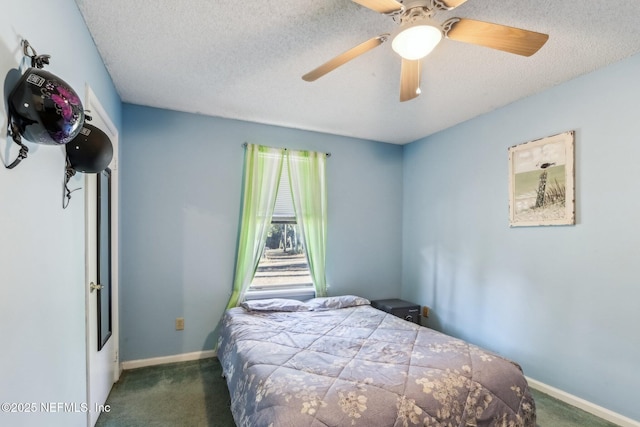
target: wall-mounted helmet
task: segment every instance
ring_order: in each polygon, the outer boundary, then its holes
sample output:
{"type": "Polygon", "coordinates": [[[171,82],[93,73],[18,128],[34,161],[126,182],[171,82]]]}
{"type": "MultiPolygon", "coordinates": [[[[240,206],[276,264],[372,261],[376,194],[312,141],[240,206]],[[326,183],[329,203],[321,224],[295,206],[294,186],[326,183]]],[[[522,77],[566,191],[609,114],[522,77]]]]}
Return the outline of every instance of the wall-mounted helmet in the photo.
{"type": "Polygon", "coordinates": [[[85,122],[81,128],[77,136],[70,141],[65,147],[69,165],[72,168],[76,171],[86,173],[98,173],[104,170],[109,164],[113,157],[113,146],[108,136],[100,129],[90,124],[85,122]]]}
{"type": "Polygon", "coordinates": [[[51,73],[37,68],[28,68],[10,94],[8,100],[9,114],[23,137],[32,142],[52,145],[65,144],[72,140],[80,131],[84,122],[84,111],[80,99],[74,90],[65,82],[51,73]]]}

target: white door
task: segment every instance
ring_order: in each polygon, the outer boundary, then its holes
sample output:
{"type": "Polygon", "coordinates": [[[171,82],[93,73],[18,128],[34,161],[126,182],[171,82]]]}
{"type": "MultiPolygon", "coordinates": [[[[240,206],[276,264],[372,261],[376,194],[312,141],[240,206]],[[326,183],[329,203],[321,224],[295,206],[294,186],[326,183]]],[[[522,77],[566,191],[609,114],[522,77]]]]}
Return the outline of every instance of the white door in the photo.
{"type": "Polygon", "coordinates": [[[118,355],[118,278],[117,250],[118,246],[117,231],[117,200],[118,188],[117,171],[118,136],[117,131],[91,89],[87,85],[87,98],[85,107],[92,119],[89,123],[105,132],[114,146],[114,159],[109,166],[110,179],[104,174],[85,174],[86,254],[86,300],[87,402],[89,409],[87,422],[90,427],[94,426],[100,414],[99,408],[103,407],[114,382],[118,379],[120,373],[118,355]],[[110,329],[105,322],[109,314],[111,319],[110,329]],[[110,290],[111,305],[106,301],[110,290]],[[98,199],[98,182],[102,201],[98,199]],[[110,203],[104,203],[108,192],[110,203]],[[105,244],[110,236],[110,246],[105,244]],[[99,249],[99,243],[102,248],[102,255],[99,249]],[[108,284],[99,282],[107,280],[108,284]],[[98,275],[98,267],[102,271],[98,275]],[[106,187],[110,180],[110,187],[106,187]]]}

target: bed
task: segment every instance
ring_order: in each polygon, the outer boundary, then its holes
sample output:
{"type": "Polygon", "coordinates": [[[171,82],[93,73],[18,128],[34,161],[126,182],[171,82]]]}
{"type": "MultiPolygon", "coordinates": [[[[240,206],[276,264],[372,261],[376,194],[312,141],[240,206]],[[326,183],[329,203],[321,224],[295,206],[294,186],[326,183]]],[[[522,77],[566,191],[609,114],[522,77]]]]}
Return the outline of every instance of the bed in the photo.
{"type": "Polygon", "coordinates": [[[475,426],[536,427],[535,404],[519,365],[511,361],[466,342],[404,320],[371,307],[368,300],[355,296],[347,296],[316,298],[307,302],[279,299],[252,301],[226,311],[221,324],[218,353],[231,397],[231,411],[238,427],[368,426],[475,426]]]}

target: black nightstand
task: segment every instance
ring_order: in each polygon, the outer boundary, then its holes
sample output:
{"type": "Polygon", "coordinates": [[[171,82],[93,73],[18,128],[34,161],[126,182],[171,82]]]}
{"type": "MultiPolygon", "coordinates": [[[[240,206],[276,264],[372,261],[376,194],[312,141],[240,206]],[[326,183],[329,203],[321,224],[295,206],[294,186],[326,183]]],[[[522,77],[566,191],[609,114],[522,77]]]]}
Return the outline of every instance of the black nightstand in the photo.
{"type": "Polygon", "coordinates": [[[386,299],[382,300],[371,300],[371,306],[378,309],[417,324],[420,324],[420,306],[416,304],[398,299],[386,299]]]}

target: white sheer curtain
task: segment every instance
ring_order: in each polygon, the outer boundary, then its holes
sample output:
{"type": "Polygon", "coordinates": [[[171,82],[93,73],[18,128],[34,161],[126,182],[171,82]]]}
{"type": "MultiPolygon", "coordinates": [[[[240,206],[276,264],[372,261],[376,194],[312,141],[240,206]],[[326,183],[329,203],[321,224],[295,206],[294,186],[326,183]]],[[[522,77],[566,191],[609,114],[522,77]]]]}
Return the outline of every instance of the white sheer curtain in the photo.
{"type": "Polygon", "coordinates": [[[326,257],[327,211],[327,201],[325,177],[326,153],[293,150],[289,150],[286,154],[288,158],[289,178],[297,222],[302,233],[311,276],[313,281],[317,296],[326,296],[327,292],[325,271],[326,257]]]}
{"type": "Polygon", "coordinates": [[[254,277],[264,246],[273,213],[285,150],[280,148],[274,148],[252,144],[247,144],[245,154],[242,202],[241,224],[237,250],[236,263],[232,294],[228,303],[228,308],[236,306],[243,301],[244,296],[254,277]]]}

